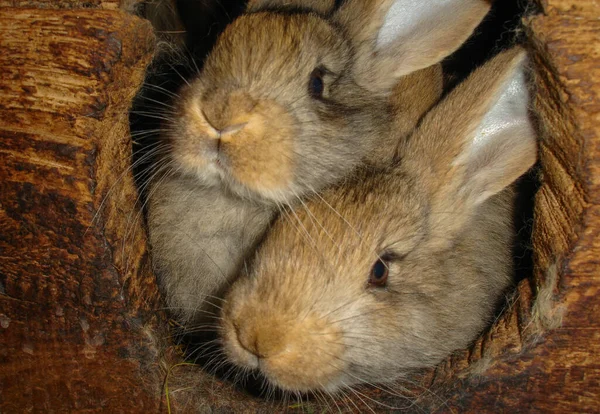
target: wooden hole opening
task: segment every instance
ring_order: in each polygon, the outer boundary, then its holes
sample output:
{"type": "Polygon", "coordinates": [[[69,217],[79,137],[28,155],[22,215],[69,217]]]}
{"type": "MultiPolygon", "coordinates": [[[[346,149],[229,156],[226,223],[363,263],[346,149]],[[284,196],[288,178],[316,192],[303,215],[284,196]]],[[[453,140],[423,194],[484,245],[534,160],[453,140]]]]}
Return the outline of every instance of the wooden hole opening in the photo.
{"type": "MultiPolygon", "coordinates": [[[[128,110],[154,52],[152,29],[147,22],[119,9],[126,3],[112,0],[46,2],[42,0],[0,1],[0,45],[0,183],[0,411],[6,413],[67,411],[72,412],[165,412],[165,381],[167,377],[172,413],[210,409],[226,412],[310,412],[323,407],[314,401],[298,405],[252,397],[193,366],[183,364],[178,347],[169,340],[168,317],[163,309],[152,272],[132,174],[128,110]]],[[[552,412],[595,412],[600,391],[600,367],[597,356],[600,333],[600,248],[599,97],[598,12],[594,0],[497,1],[497,17],[506,12],[510,22],[521,10],[541,10],[525,18],[519,28],[521,38],[532,54],[536,92],[533,104],[540,136],[538,183],[522,194],[535,194],[534,204],[521,210],[531,227],[531,273],[521,273],[513,300],[490,329],[467,350],[460,351],[433,370],[423,374],[413,392],[420,397],[411,409],[433,412],[535,411],[552,412]]],[[[403,399],[377,389],[365,389],[362,399],[339,396],[339,409],[388,411],[390,406],[408,406],[403,399]]],[[[330,399],[330,411],[338,411],[330,399]]]]}

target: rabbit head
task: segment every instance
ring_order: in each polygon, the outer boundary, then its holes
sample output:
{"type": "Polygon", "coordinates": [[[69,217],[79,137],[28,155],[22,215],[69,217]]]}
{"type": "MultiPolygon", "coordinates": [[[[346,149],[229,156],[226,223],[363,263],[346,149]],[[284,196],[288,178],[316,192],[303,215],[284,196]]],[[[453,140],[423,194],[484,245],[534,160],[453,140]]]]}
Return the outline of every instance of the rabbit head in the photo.
{"type": "Polygon", "coordinates": [[[455,350],[467,346],[486,325],[511,280],[512,200],[511,184],[531,167],[536,159],[536,140],[529,117],[524,52],[517,47],[496,57],[474,73],[426,115],[418,129],[400,149],[401,162],[386,169],[357,177],[356,181],[331,189],[277,220],[256,255],[252,268],[233,284],[223,309],[221,333],[226,355],[235,365],[260,371],[273,385],[295,392],[318,390],[333,391],[358,383],[386,382],[406,376],[415,370],[434,365],[455,350]]]}
{"type": "MultiPolygon", "coordinates": [[[[194,177],[206,185],[223,185],[238,195],[266,201],[287,202],[335,183],[364,162],[382,165],[382,141],[391,129],[407,135],[422,115],[441,94],[439,70],[427,69],[460,46],[490,8],[486,0],[447,0],[425,7],[411,0],[349,0],[326,14],[307,8],[272,7],[272,2],[259,2],[231,23],[220,36],[198,75],[181,90],[166,129],[173,169],[179,173],[194,177]],[[421,87],[393,88],[410,76],[413,84],[421,87]],[[419,81],[419,76],[430,80],[419,81]]],[[[395,148],[390,148],[385,153],[392,154],[395,148]]]]}

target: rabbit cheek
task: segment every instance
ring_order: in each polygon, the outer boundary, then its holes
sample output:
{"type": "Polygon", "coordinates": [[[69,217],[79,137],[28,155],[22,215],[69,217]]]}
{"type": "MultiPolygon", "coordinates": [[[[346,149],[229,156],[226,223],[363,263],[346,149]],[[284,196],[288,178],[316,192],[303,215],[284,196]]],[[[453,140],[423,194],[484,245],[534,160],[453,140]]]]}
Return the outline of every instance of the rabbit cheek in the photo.
{"type": "Polygon", "coordinates": [[[232,119],[232,124],[246,124],[238,132],[222,137],[220,149],[229,164],[231,174],[235,180],[250,189],[260,194],[271,196],[273,192],[281,191],[285,192],[291,186],[293,178],[293,141],[295,126],[294,118],[280,105],[272,101],[262,101],[248,114],[243,114],[232,119]]]}

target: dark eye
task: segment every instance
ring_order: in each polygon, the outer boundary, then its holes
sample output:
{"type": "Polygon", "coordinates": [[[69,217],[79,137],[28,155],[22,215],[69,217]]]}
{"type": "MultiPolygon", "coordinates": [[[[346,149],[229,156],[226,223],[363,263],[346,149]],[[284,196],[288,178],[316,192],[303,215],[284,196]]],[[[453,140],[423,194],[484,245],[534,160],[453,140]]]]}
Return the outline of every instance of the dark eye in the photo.
{"type": "Polygon", "coordinates": [[[386,285],[388,277],[389,271],[389,263],[381,259],[378,259],[373,266],[369,278],[369,284],[378,287],[382,287],[386,285]]]}
{"type": "Polygon", "coordinates": [[[324,85],[323,76],[324,72],[322,68],[317,68],[313,70],[310,76],[308,87],[309,93],[312,98],[319,99],[323,98],[324,85]]]}

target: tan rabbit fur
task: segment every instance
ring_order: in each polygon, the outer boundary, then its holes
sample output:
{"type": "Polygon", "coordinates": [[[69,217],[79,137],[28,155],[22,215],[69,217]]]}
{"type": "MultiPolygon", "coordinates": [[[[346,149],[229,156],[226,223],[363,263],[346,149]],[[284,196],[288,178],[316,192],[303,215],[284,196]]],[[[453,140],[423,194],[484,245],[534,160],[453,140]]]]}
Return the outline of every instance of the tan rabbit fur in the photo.
{"type": "Polygon", "coordinates": [[[164,146],[168,151],[162,163],[166,174],[156,176],[149,192],[148,220],[154,265],[169,306],[182,321],[188,322],[209,311],[205,299],[219,294],[237,274],[248,254],[259,240],[278,208],[299,203],[309,194],[317,193],[351,175],[364,164],[382,168],[393,160],[399,137],[408,135],[425,112],[438,100],[441,93],[441,71],[438,62],[461,45],[490,8],[485,0],[448,0],[456,7],[465,6],[466,12],[448,17],[446,7],[438,10],[432,5],[426,8],[409,0],[347,0],[340,8],[323,14],[293,1],[289,10],[278,2],[258,2],[226,28],[208,56],[200,73],[181,90],[165,125],[164,146]],[[417,48],[432,59],[423,58],[404,40],[420,36],[417,48]],[[431,29],[432,20],[445,29],[445,41],[440,43],[439,34],[431,29]],[[400,6],[413,12],[407,20],[402,13],[389,13],[400,6]]]}
{"type": "Polygon", "coordinates": [[[276,221],[258,251],[252,267],[232,285],[223,308],[221,332],[225,351],[230,361],[244,368],[258,370],[273,384],[289,391],[335,390],[359,383],[385,382],[407,376],[415,370],[434,365],[455,350],[467,346],[488,323],[511,279],[512,208],[513,192],[510,185],[536,161],[536,140],[527,114],[528,96],[524,75],[525,53],[517,48],[501,54],[473,74],[425,117],[421,126],[398,151],[403,161],[375,174],[365,173],[337,188],[331,189],[276,221]]]}
{"type": "Polygon", "coordinates": [[[280,7],[291,8],[295,7],[309,9],[324,15],[333,11],[335,4],[335,0],[249,0],[247,4],[247,9],[250,11],[262,8],[273,8],[280,7]]]}
{"type": "MultiPolygon", "coordinates": [[[[349,0],[330,18],[309,10],[286,13],[281,7],[271,10],[255,9],[235,20],[219,38],[198,78],[181,92],[167,138],[172,145],[171,156],[181,173],[194,176],[204,185],[223,185],[240,196],[286,203],[304,194],[317,191],[339,180],[365,161],[380,164],[383,160],[373,157],[374,150],[380,147],[378,137],[386,134],[393,114],[387,98],[400,77],[436,63],[460,46],[489,9],[489,4],[482,0],[457,2],[467,10],[446,23],[439,15],[424,18],[424,27],[409,31],[408,38],[419,37],[416,47],[404,45],[404,39],[394,39],[379,47],[376,38],[391,6],[405,1],[382,0],[365,2],[349,0]],[[321,81],[323,90],[319,97],[310,96],[310,82],[315,77],[321,81]],[[432,19],[441,33],[430,37],[432,19]]],[[[414,119],[406,121],[406,134],[413,127],[414,119]]],[[[420,98],[408,96],[400,99],[413,100],[420,98]]]]}
{"type": "MultiPolygon", "coordinates": [[[[224,181],[233,192],[242,196],[285,202],[339,180],[363,162],[379,145],[378,136],[387,135],[392,113],[388,96],[392,83],[378,95],[356,86],[349,69],[353,57],[351,45],[336,28],[315,14],[295,14],[253,13],[235,21],[224,35],[207,60],[201,77],[181,94],[183,98],[178,102],[179,112],[172,125],[172,157],[179,167],[210,186],[224,181]],[[316,101],[306,92],[308,76],[318,66],[326,67],[331,74],[324,74],[325,87],[322,101],[316,101]]],[[[422,109],[421,97],[399,91],[395,98],[411,103],[408,112],[414,115],[413,105],[422,109]]],[[[430,69],[419,74],[427,79],[434,93],[439,93],[439,74],[430,69]]],[[[397,126],[406,134],[414,127],[417,118],[408,116],[397,126]]],[[[426,107],[433,102],[425,100],[426,107]]]]}

